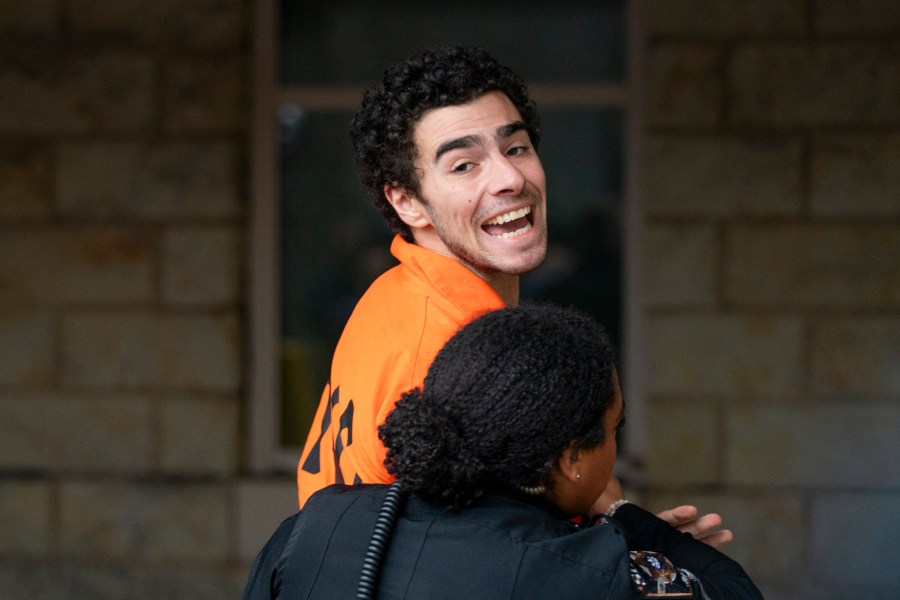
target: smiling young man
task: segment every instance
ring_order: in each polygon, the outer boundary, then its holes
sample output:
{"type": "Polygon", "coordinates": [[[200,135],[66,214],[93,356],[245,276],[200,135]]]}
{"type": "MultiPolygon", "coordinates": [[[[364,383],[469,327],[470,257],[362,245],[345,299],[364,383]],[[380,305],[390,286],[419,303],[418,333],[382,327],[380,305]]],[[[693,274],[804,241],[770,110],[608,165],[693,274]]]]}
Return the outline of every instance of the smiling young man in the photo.
{"type": "Polygon", "coordinates": [[[480,48],[444,47],[419,53],[386,70],[382,82],[368,91],[350,129],[363,184],[396,234],[390,249],[399,264],[376,279],[357,304],[344,329],[333,356],[331,371],[298,467],[298,488],[301,507],[313,492],[332,483],[391,482],[383,462],[385,453],[376,431],[403,392],[420,385],[436,353],[458,329],[482,313],[519,302],[519,276],[536,268],[545,258],[547,242],[545,175],[536,148],[540,138],[539,119],[522,80],[480,48]]]}
{"type": "MultiPolygon", "coordinates": [[[[481,49],[447,47],[425,50],[385,70],[383,80],[367,92],[350,128],[362,181],[395,234],[390,251],[400,263],[376,279],[357,304],[344,329],[333,356],[331,371],[298,466],[299,506],[315,491],[334,483],[383,483],[393,481],[384,464],[385,452],[377,431],[401,394],[421,384],[435,355],[456,331],[482,313],[519,303],[519,277],[537,268],[545,258],[547,243],[546,179],[537,151],[541,133],[539,118],[522,79],[481,49]]],[[[706,535],[719,525],[718,515],[708,515],[686,529],[706,535]]],[[[680,512],[661,516],[673,524],[695,519],[694,507],[682,507],[680,512]]],[[[719,544],[731,538],[726,530],[710,540],[719,544]]]]}

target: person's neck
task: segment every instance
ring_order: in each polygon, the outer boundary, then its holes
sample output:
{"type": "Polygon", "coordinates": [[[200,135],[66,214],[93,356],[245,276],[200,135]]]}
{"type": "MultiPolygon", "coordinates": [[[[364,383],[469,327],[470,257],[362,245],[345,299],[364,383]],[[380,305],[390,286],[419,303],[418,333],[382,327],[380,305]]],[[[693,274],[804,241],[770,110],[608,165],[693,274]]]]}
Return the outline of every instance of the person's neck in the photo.
{"type": "Polygon", "coordinates": [[[473,270],[489,284],[500,297],[506,306],[511,307],[517,306],[519,302],[519,276],[500,273],[486,276],[473,269],[473,270]]]}

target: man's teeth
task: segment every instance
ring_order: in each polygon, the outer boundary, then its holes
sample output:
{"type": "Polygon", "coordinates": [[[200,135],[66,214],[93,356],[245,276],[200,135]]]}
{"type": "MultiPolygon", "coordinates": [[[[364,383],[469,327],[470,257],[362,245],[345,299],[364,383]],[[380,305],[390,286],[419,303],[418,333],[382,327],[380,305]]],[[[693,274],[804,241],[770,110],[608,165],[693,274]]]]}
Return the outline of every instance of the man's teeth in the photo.
{"type": "MultiPolygon", "coordinates": [[[[486,222],[485,225],[500,225],[523,217],[531,213],[531,207],[528,206],[496,217],[486,222]]],[[[504,237],[518,232],[513,232],[510,234],[505,234],[504,237]]]]}
{"type": "Polygon", "coordinates": [[[523,233],[531,228],[531,224],[527,224],[519,229],[515,231],[505,233],[494,237],[503,238],[509,238],[523,233]]]}

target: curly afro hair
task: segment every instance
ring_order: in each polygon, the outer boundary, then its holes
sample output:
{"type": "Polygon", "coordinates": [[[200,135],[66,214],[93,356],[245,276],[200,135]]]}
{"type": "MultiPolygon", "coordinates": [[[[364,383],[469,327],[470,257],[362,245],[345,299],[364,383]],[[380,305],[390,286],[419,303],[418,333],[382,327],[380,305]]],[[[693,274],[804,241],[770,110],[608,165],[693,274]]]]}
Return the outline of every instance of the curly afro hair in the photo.
{"type": "Polygon", "coordinates": [[[408,191],[422,200],[419,179],[415,169],[417,154],[414,136],[415,127],[424,114],[431,109],[468,103],[491,91],[499,91],[505,94],[516,107],[536,148],[540,140],[540,124],[534,103],[529,98],[525,84],[512,70],[500,64],[484,49],[454,46],[423,50],[384,70],[383,81],[364,93],[361,108],[353,118],[350,131],[362,182],[368,189],[376,206],[387,221],[393,233],[399,233],[409,242],[413,241],[410,229],[399,217],[385,198],[384,185],[393,184],[408,191]]]}
{"type": "Polygon", "coordinates": [[[566,448],[591,449],[604,440],[603,418],[614,401],[615,351],[600,324],[579,311],[541,304],[527,304],[489,312],[470,323],[449,340],[432,363],[423,386],[403,395],[378,432],[388,450],[385,465],[405,489],[427,501],[452,510],[468,505],[488,487],[511,487],[540,484],[550,487],[548,471],[566,448]]]}

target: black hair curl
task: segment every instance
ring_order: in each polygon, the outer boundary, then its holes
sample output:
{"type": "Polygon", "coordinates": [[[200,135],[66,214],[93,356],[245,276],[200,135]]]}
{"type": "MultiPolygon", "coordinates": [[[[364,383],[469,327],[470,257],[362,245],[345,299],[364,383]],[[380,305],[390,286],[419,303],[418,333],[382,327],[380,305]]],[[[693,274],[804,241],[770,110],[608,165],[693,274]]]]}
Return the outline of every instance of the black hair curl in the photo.
{"type": "Polygon", "coordinates": [[[467,325],[448,341],[432,363],[422,387],[404,394],[379,430],[379,436],[388,449],[385,465],[405,489],[430,502],[449,509],[460,509],[482,494],[486,487],[509,487],[542,484],[549,487],[548,470],[566,448],[591,449],[604,440],[604,416],[614,400],[613,374],[616,355],[607,335],[596,321],[579,311],[542,304],[525,304],[487,313],[467,325]]]}
{"type": "Polygon", "coordinates": [[[410,229],[399,217],[384,195],[384,185],[393,184],[412,193],[422,201],[419,178],[415,168],[417,153],[414,136],[415,126],[429,109],[465,104],[491,91],[499,91],[505,94],[518,110],[532,143],[537,147],[540,140],[540,121],[534,104],[529,98],[525,83],[510,69],[500,64],[484,49],[458,46],[425,49],[384,70],[382,81],[364,94],[361,108],[353,118],[350,132],[362,182],[367,187],[374,202],[394,233],[399,233],[409,242],[413,241],[410,229]]]}

